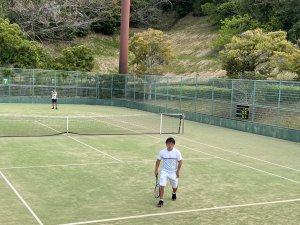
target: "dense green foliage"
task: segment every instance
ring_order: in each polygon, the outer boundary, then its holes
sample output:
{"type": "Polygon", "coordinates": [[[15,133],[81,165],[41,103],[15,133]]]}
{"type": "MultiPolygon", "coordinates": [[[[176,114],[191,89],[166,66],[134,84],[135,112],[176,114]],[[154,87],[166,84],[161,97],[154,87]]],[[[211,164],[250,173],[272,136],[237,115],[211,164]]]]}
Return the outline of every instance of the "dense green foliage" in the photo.
{"type": "Polygon", "coordinates": [[[35,41],[29,41],[25,33],[23,33],[18,25],[14,23],[10,23],[10,21],[6,19],[5,20],[0,18],[0,64],[3,66],[7,66],[25,68],[52,68],[67,70],[71,70],[90,71],[93,67],[93,58],[91,52],[91,50],[84,46],[72,47],[63,49],[62,53],[63,57],[55,57],[50,55],[50,54],[42,45],[35,41]]]}
{"type": "MultiPolygon", "coordinates": [[[[222,50],[223,68],[227,70],[229,77],[240,77],[254,79],[274,78],[279,79],[299,79],[300,14],[300,0],[294,0],[166,0],[131,0],[130,27],[164,29],[172,27],[178,19],[188,14],[196,16],[208,15],[209,21],[219,27],[219,33],[217,37],[212,43],[215,52],[222,50]],[[245,46],[234,43],[238,38],[245,37],[243,33],[260,27],[263,32],[275,32],[280,30],[285,32],[283,36],[279,35],[280,43],[274,43],[280,45],[284,38],[290,41],[285,43],[286,49],[277,50],[271,45],[266,45],[253,55],[248,50],[242,50],[245,46]],[[234,46],[236,53],[239,57],[232,59],[229,46],[234,46]],[[293,47],[292,43],[299,47],[293,47]],[[243,56],[239,55],[243,51],[243,56]]],[[[69,44],[70,48],[63,50],[64,46],[56,52],[47,51],[38,41],[49,41],[47,40],[72,41],[77,37],[81,37],[93,32],[111,35],[118,33],[120,24],[121,6],[121,0],[71,0],[67,1],[61,0],[54,1],[44,0],[0,0],[0,18],[6,18],[13,24],[1,25],[4,30],[12,25],[14,31],[3,31],[2,37],[0,62],[2,66],[79,70],[87,71],[92,70],[94,63],[93,56],[99,53],[99,45],[92,51],[86,47],[69,44]]],[[[135,48],[133,63],[133,73],[160,73],[159,66],[167,62],[172,58],[168,56],[163,59],[155,57],[150,59],[149,54],[141,54],[145,46],[139,39],[138,45],[141,49],[135,48]]],[[[252,42],[251,47],[257,48],[258,44],[252,42]]],[[[103,62],[98,61],[96,65],[102,66],[103,62]]]]}
{"type": "Polygon", "coordinates": [[[289,74],[289,78],[296,79],[300,78],[299,68],[300,50],[289,42],[286,39],[287,33],[283,31],[265,33],[260,28],[255,30],[250,30],[245,32],[239,36],[234,36],[229,44],[225,45],[225,49],[221,52],[224,64],[224,68],[227,72],[229,77],[232,78],[260,79],[275,78],[283,71],[288,71],[293,74],[292,78],[289,74]]]}
{"type": "Polygon", "coordinates": [[[130,38],[130,43],[129,50],[134,54],[134,58],[131,63],[132,67],[133,67],[132,72],[139,74],[159,74],[160,72],[159,70],[161,65],[166,64],[172,59],[173,55],[170,41],[169,41],[167,36],[161,31],[152,29],[145,30],[147,31],[134,34],[134,36],[130,38]]]}
{"type": "Polygon", "coordinates": [[[238,16],[234,16],[230,19],[226,19],[222,21],[222,25],[220,31],[219,29],[219,34],[217,39],[213,41],[212,45],[213,45],[214,48],[219,49],[223,49],[224,45],[230,42],[232,37],[236,35],[240,34],[245,31],[257,28],[261,25],[258,21],[254,20],[247,14],[243,16],[236,15],[238,16]]]}
{"type": "MultiPolygon", "coordinates": [[[[300,19],[300,2],[297,0],[272,0],[274,1],[266,0],[232,0],[218,1],[212,0],[207,2],[201,6],[202,10],[205,14],[209,15],[210,21],[221,26],[229,26],[228,23],[233,23],[232,20],[236,20],[236,18],[243,18],[248,17],[248,21],[252,19],[254,23],[258,23],[260,28],[262,28],[268,31],[272,31],[283,30],[291,34],[289,37],[290,40],[296,43],[300,36],[300,32],[297,24],[299,23],[300,19]]],[[[220,36],[229,34],[234,33],[235,27],[231,27],[233,31],[228,31],[227,33],[221,32],[220,36]]],[[[252,29],[251,26],[247,29],[252,29]]],[[[241,29],[241,32],[246,30],[241,29]]]]}
{"type": "Polygon", "coordinates": [[[76,70],[81,71],[91,71],[93,67],[93,59],[92,50],[86,47],[87,46],[79,45],[81,46],[69,47],[65,48],[63,51],[63,55],[61,58],[57,58],[56,60],[56,64],[55,65],[56,69],[67,70],[72,71],[76,70]]]}
{"type": "Polygon", "coordinates": [[[25,35],[17,24],[11,24],[6,18],[5,20],[0,18],[0,63],[3,65],[18,67],[33,68],[38,68],[44,65],[46,60],[47,54],[43,49],[43,47],[38,43],[34,41],[29,41],[25,35]]]}

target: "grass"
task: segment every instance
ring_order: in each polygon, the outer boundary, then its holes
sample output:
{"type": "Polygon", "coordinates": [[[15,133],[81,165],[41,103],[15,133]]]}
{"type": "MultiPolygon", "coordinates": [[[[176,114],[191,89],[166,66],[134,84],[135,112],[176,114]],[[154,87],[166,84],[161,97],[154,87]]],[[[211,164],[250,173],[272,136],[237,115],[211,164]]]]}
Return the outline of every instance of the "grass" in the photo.
{"type": "MultiPolygon", "coordinates": [[[[217,36],[217,28],[209,24],[206,17],[194,17],[189,15],[178,21],[171,29],[164,31],[170,38],[173,43],[173,46],[176,57],[169,65],[164,66],[161,70],[164,74],[171,74],[180,75],[185,74],[200,75],[207,78],[224,76],[226,72],[221,69],[221,64],[216,53],[210,47],[211,40],[217,36]]],[[[119,55],[119,35],[107,36],[99,34],[91,34],[85,37],[79,38],[69,42],[44,43],[54,52],[59,52],[64,48],[76,44],[85,44],[93,50],[95,61],[94,72],[105,73],[118,73],[119,55]]],[[[130,28],[131,35],[136,32],[142,32],[143,29],[130,28]]],[[[133,58],[132,54],[129,54],[129,61],[133,58]]]]}
{"type": "Polygon", "coordinates": [[[165,67],[165,73],[184,74],[188,74],[199,75],[209,77],[217,77],[224,76],[225,72],[221,68],[221,63],[216,54],[211,47],[211,42],[217,35],[217,28],[209,24],[206,17],[194,17],[189,15],[179,21],[168,33],[171,39],[174,44],[174,51],[175,49],[176,58],[169,66],[165,67]]]}
{"type": "MultiPolygon", "coordinates": [[[[48,225],[72,223],[93,224],[198,224],[220,224],[224,225],[241,224],[281,224],[298,225],[300,216],[300,187],[299,143],[291,142],[188,121],[185,121],[185,134],[174,135],[176,142],[176,146],[181,152],[184,158],[179,185],[177,202],[171,202],[171,188],[166,186],[165,206],[160,209],[155,207],[157,200],[153,198],[154,178],[154,163],[159,150],[164,148],[164,141],[169,135],[150,134],[138,135],[103,135],[89,136],[65,135],[48,137],[0,138],[0,224],[18,225],[23,224],[40,224],[20,200],[7,182],[11,184],[43,224],[48,225]]],[[[123,108],[104,106],[72,105],[60,105],[59,111],[50,110],[49,105],[31,104],[0,104],[1,112],[16,114],[55,115],[118,115],[144,113],[139,111],[123,108]]]]}

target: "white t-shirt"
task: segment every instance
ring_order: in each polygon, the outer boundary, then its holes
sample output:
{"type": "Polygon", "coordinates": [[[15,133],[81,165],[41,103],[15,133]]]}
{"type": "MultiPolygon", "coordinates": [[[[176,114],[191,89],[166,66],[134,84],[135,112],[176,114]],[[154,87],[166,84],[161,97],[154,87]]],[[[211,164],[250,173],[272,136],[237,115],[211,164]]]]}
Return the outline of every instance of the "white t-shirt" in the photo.
{"type": "Polygon", "coordinates": [[[180,151],[175,148],[174,148],[170,151],[166,150],[168,149],[166,148],[162,150],[161,150],[158,155],[157,158],[159,160],[163,160],[162,171],[165,171],[169,173],[173,173],[177,171],[177,167],[178,161],[182,160],[182,157],[180,151]]]}
{"type": "Polygon", "coordinates": [[[51,91],[52,97],[52,99],[57,99],[57,92],[55,91],[51,91]]]}

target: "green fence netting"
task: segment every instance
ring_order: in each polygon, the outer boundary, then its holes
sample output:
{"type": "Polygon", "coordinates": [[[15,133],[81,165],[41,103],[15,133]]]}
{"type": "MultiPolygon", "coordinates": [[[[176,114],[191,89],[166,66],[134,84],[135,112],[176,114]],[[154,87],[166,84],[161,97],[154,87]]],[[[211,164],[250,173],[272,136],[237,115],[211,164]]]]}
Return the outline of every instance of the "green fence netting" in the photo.
{"type": "Polygon", "coordinates": [[[217,79],[204,80],[198,77],[184,76],[144,76],[122,75],[115,74],[111,75],[73,71],[60,71],[6,68],[0,68],[0,102],[48,103],[51,89],[55,87],[59,94],[59,103],[84,104],[100,104],[127,107],[159,113],[185,113],[186,119],[230,128],[253,133],[300,142],[300,83],[291,81],[272,81],[217,79]]]}

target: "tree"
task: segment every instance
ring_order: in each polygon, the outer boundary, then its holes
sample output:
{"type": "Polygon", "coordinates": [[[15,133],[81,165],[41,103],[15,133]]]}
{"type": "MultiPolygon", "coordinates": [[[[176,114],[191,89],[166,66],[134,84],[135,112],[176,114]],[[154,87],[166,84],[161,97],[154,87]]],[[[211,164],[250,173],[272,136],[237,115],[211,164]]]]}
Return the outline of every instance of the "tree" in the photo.
{"type": "Polygon", "coordinates": [[[227,72],[228,77],[233,78],[263,79],[271,78],[276,78],[276,73],[274,74],[275,69],[279,69],[279,72],[284,69],[293,73],[299,73],[299,49],[286,39],[287,37],[287,33],[283,31],[264,33],[262,29],[257,29],[255,30],[249,30],[238,36],[234,36],[229,44],[225,45],[225,49],[221,53],[223,63],[223,67],[227,72]],[[286,63],[282,63],[283,60],[286,63]]]}
{"type": "Polygon", "coordinates": [[[251,30],[259,27],[260,25],[259,21],[254,20],[247,14],[243,16],[234,16],[230,19],[226,19],[222,21],[222,25],[218,35],[217,39],[212,42],[213,47],[216,49],[221,49],[225,46],[224,45],[230,42],[232,37],[248,30],[251,30]]]}
{"type": "Polygon", "coordinates": [[[22,29],[27,32],[30,37],[34,39],[48,39],[69,40],[76,36],[81,36],[90,31],[91,27],[96,30],[108,29],[108,33],[112,32],[119,24],[114,21],[119,18],[120,10],[119,0],[111,1],[113,0],[103,0],[99,1],[89,0],[70,0],[44,1],[22,0],[13,0],[9,1],[8,0],[6,14],[11,20],[19,24],[22,29]]]}
{"type": "Polygon", "coordinates": [[[133,53],[134,57],[130,64],[133,66],[133,72],[140,74],[155,74],[160,73],[160,66],[164,65],[169,63],[169,62],[174,56],[173,54],[171,42],[165,34],[161,31],[153,29],[148,29],[146,31],[134,34],[130,39],[130,43],[129,50],[133,53]]]}
{"type": "Polygon", "coordinates": [[[300,80],[300,49],[295,48],[291,51],[285,52],[275,52],[274,56],[271,59],[271,63],[272,63],[274,68],[275,68],[272,72],[273,76],[277,79],[290,80],[300,80]],[[282,75],[285,74],[285,76],[282,75]]]}
{"type": "Polygon", "coordinates": [[[209,16],[209,21],[213,23],[214,24],[221,25],[223,20],[229,18],[229,19],[236,15],[238,15],[239,9],[239,1],[241,0],[231,0],[227,1],[211,1],[206,3],[201,6],[203,13],[209,16]]]}
{"type": "Polygon", "coordinates": [[[135,26],[136,27],[140,26],[153,27],[158,27],[161,25],[163,14],[163,8],[166,7],[171,7],[172,5],[171,1],[167,0],[132,0],[131,3],[130,10],[131,17],[130,15],[130,20],[131,26],[135,26]]]}
{"type": "Polygon", "coordinates": [[[73,71],[77,70],[80,71],[91,71],[94,65],[93,61],[94,59],[92,54],[92,50],[82,45],[78,45],[80,46],[68,47],[64,49],[63,50],[63,56],[60,58],[56,59],[56,66],[55,64],[56,69],[66,70],[73,71]]]}
{"type": "Polygon", "coordinates": [[[296,43],[300,48],[300,19],[298,22],[294,24],[292,28],[288,31],[288,35],[289,39],[290,40],[294,43],[296,43]]]}
{"type": "Polygon", "coordinates": [[[49,55],[43,48],[40,44],[34,41],[29,41],[26,35],[22,32],[20,28],[17,24],[13,24],[7,19],[0,19],[0,61],[1,65],[6,66],[20,67],[31,68],[41,68],[47,63],[49,55]]]}

